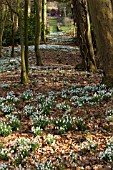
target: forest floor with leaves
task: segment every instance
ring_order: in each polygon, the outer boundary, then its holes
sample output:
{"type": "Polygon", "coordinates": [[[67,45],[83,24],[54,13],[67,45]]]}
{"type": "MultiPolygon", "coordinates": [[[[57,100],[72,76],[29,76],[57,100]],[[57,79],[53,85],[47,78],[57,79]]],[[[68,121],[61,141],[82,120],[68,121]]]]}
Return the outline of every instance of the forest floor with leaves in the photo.
{"type": "MultiPolygon", "coordinates": [[[[20,53],[18,50],[15,52],[16,58],[9,58],[9,47],[4,48],[4,57],[1,58],[0,73],[0,170],[24,170],[83,170],[113,170],[113,89],[107,89],[105,85],[101,84],[102,74],[98,72],[94,74],[84,71],[79,71],[75,69],[76,65],[80,63],[81,59],[78,46],[75,50],[49,49],[41,49],[41,53],[43,64],[40,68],[36,66],[34,51],[29,51],[29,82],[24,85],[20,83],[20,53]]],[[[75,46],[71,42],[67,43],[66,42],[62,45],[75,46]]]]}

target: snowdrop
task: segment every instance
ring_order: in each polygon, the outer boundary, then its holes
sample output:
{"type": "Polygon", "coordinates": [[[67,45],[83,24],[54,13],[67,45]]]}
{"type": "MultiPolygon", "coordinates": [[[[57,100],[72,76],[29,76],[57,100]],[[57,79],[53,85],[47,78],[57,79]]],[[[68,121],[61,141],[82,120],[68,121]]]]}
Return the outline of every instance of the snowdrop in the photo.
{"type": "Polygon", "coordinates": [[[99,157],[100,155],[100,159],[106,162],[113,162],[113,137],[112,137],[108,140],[107,141],[107,146],[105,150],[100,152],[99,157]]]}

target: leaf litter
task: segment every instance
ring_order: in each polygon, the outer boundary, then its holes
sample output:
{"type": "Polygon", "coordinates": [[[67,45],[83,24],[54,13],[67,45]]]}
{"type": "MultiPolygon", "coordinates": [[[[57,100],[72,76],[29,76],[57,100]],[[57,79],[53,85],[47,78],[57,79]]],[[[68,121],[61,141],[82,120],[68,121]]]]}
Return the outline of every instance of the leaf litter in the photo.
{"type": "Polygon", "coordinates": [[[5,61],[1,64],[0,83],[0,169],[34,169],[49,170],[58,169],[75,170],[83,169],[88,170],[112,169],[113,167],[113,93],[113,89],[107,89],[105,85],[101,85],[102,74],[98,73],[93,74],[85,71],[79,71],[75,69],[76,65],[81,62],[81,59],[78,50],[62,51],[61,48],[58,50],[50,49],[42,49],[41,54],[44,66],[40,67],[35,65],[35,58],[33,50],[29,51],[29,60],[30,66],[29,75],[30,81],[25,85],[20,84],[20,62],[18,57],[20,57],[20,53],[17,49],[13,62],[6,54],[2,61],[5,61]]]}

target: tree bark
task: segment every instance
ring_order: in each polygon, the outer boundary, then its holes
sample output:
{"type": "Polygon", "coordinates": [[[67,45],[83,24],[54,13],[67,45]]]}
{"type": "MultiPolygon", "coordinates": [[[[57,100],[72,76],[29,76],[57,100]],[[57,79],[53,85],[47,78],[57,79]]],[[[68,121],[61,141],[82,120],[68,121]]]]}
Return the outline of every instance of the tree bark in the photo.
{"type": "Polygon", "coordinates": [[[112,0],[92,0],[88,0],[88,2],[90,10],[92,21],[94,29],[94,30],[96,37],[96,41],[99,55],[101,56],[100,62],[102,63],[102,68],[104,73],[103,80],[102,82],[106,84],[109,87],[113,87],[113,11],[112,0]]]}
{"type": "Polygon", "coordinates": [[[5,22],[7,14],[7,5],[3,4],[1,4],[2,9],[1,10],[1,15],[0,19],[1,17],[0,26],[0,59],[2,56],[2,39],[4,30],[5,22]]]}
{"type": "Polygon", "coordinates": [[[12,27],[12,44],[11,57],[14,57],[14,39],[15,35],[14,24],[14,14],[11,10],[11,15],[12,27]]]}
{"type": "Polygon", "coordinates": [[[41,31],[41,39],[45,44],[46,42],[46,12],[47,14],[46,9],[46,4],[47,4],[46,0],[42,0],[42,18],[41,31]]]}
{"type": "Polygon", "coordinates": [[[18,11],[19,18],[20,32],[20,37],[21,51],[21,83],[23,84],[28,82],[28,75],[26,70],[25,55],[24,42],[23,33],[23,29],[22,14],[22,10],[20,8],[20,3],[19,5],[20,1],[21,0],[18,0],[19,12],[18,11]]]}
{"type": "Polygon", "coordinates": [[[39,47],[40,41],[40,17],[39,13],[40,13],[39,7],[40,5],[40,1],[38,0],[34,0],[36,13],[35,16],[35,52],[37,65],[40,66],[42,65],[42,60],[41,59],[39,47]]]}
{"type": "Polygon", "coordinates": [[[28,1],[30,0],[25,0],[25,5],[24,18],[24,29],[25,43],[25,59],[26,71],[28,75],[28,68],[29,70],[28,65],[28,6],[29,2],[28,1]]]}
{"type": "Polygon", "coordinates": [[[73,3],[73,14],[75,18],[74,20],[76,21],[77,25],[77,35],[79,40],[80,50],[82,58],[82,62],[80,66],[83,70],[85,70],[95,72],[96,70],[96,64],[94,56],[94,52],[93,47],[91,34],[90,25],[89,15],[87,7],[87,1],[85,0],[74,0],[72,1],[73,3]]]}

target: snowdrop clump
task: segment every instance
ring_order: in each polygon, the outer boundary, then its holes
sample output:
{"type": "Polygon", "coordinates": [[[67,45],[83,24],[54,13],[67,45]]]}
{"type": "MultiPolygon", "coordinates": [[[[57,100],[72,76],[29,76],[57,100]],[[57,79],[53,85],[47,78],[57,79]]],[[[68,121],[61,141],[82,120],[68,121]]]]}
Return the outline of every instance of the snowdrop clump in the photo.
{"type": "Polygon", "coordinates": [[[6,72],[12,71],[13,70],[17,70],[15,69],[19,68],[20,64],[20,57],[19,59],[17,58],[12,59],[4,58],[3,58],[0,63],[0,71],[1,73],[6,72]]]}
{"type": "Polygon", "coordinates": [[[71,100],[73,104],[77,104],[80,108],[81,107],[85,104],[91,105],[95,105],[99,103],[100,101],[105,100],[107,101],[112,95],[113,93],[111,91],[107,91],[106,86],[102,85],[100,87],[92,86],[85,86],[84,88],[72,87],[68,90],[68,93],[71,94],[70,102],[71,100]]]}
{"type": "Polygon", "coordinates": [[[35,165],[37,170],[57,170],[57,166],[56,168],[52,163],[51,160],[43,163],[38,163],[35,165]]]}
{"type": "Polygon", "coordinates": [[[22,163],[24,160],[25,162],[25,158],[30,155],[31,152],[36,150],[37,146],[38,148],[38,143],[36,143],[32,140],[31,140],[28,138],[18,137],[20,138],[17,138],[13,141],[10,143],[9,144],[9,148],[6,153],[7,153],[7,154],[11,160],[12,160],[14,165],[18,165],[22,163]],[[13,142],[13,146],[12,144],[13,142]]]}
{"type": "Polygon", "coordinates": [[[4,88],[9,88],[10,86],[8,85],[10,84],[5,83],[1,84],[1,87],[4,88]]]}
{"type": "Polygon", "coordinates": [[[83,118],[79,117],[73,117],[74,122],[76,126],[76,129],[79,130],[86,130],[87,124],[86,120],[85,122],[83,118]]]}
{"type": "Polygon", "coordinates": [[[48,134],[45,136],[45,140],[47,144],[55,144],[55,139],[53,135],[52,134],[48,134]]]}
{"type": "Polygon", "coordinates": [[[34,112],[34,107],[29,105],[25,105],[24,110],[27,116],[31,116],[34,112]]]}
{"type": "Polygon", "coordinates": [[[43,131],[44,130],[39,127],[36,127],[32,126],[31,130],[34,134],[35,136],[40,135],[41,136],[43,131]]]}
{"type": "Polygon", "coordinates": [[[49,118],[45,115],[32,115],[32,119],[31,124],[36,128],[37,127],[44,130],[48,125],[50,123],[49,118]]]}
{"type": "Polygon", "coordinates": [[[65,115],[61,118],[53,119],[52,122],[55,126],[55,130],[56,128],[58,130],[60,134],[66,133],[68,131],[73,129],[73,124],[74,120],[73,122],[73,117],[72,117],[69,115],[65,115]]]}
{"type": "Polygon", "coordinates": [[[113,110],[111,109],[109,109],[105,112],[106,116],[106,120],[110,122],[113,122],[113,110]]]}
{"type": "Polygon", "coordinates": [[[45,99],[45,95],[41,94],[43,93],[38,93],[36,98],[37,98],[38,103],[43,103],[45,99]]]}
{"type": "Polygon", "coordinates": [[[86,153],[86,151],[89,152],[96,149],[97,147],[97,145],[95,141],[91,139],[87,139],[87,141],[82,142],[80,146],[80,147],[83,151],[84,149],[86,153]]]}
{"type": "MultiPolygon", "coordinates": [[[[9,158],[8,156],[9,150],[5,148],[1,148],[0,151],[0,158],[3,160],[7,161],[9,158]]],[[[3,168],[4,168],[4,166],[2,167],[3,168]]],[[[1,168],[1,167],[0,167],[0,168],[1,168]]]]}
{"type": "Polygon", "coordinates": [[[21,122],[20,121],[17,117],[16,115],[8,114],[10,115],[6,115],[6,117],[13,131],[14,130],[18,130],[22,128],[21,122]]]}
{"type": "Polygon", "coordinates": [[[5,137],[9,135],[10,133],[11,135],[12,130],[11,126],[6,124],[5,122],[0,122],[0,135],[5,137]]]}
{"type": "Polygon", "coordinates": [[[0,108],[3,113],[6,114],[12,113],[15,109],[14,105],[2,103],[1,105],[0,103],[0,108]]]}
{"type": "Polygon", "coordinates": [[[33,95],[32,90],[28,89],[29,90],[24,91],[22,95],[21,96],[22,99],[25,100],[30,100],[33,95]]]}
{"type": "Polygon", "coordinates": [[[63,110],[70,110],[71,109],[70,105],[69,105],[65,103],[60,103],[56,105],[56,108],[63,110]]]}
{"type": "Polygon", "coordinates": [[[107,110],[105,114],[108,116],[112,116],[113,114],[113,110],[112,109],[108,109],[110,110],[107,110]]]}
{"type": "Polygon", "coordinates": [[[0,103],[1,105],[4,101],[5,102],[6,99],[4,97],[0,97],[0,103]]]}
{"type": "Polygon", "coordinates": [[[7,93],[6,100],[9,102],[18,102],[19,100],[15,95],[13,91],[11,91],[7,93]]]}
{"type": "Polygon", "coordinates": [[[100,159],[104,161],[105,162],[113,162],[113,137],[110,138],[110,139],[105,142],[107,142],[107,146],[105,150],[100,152],[100,159]]]}

